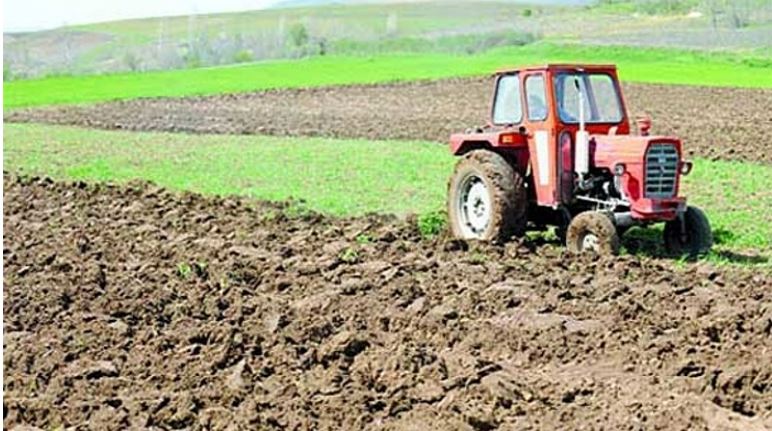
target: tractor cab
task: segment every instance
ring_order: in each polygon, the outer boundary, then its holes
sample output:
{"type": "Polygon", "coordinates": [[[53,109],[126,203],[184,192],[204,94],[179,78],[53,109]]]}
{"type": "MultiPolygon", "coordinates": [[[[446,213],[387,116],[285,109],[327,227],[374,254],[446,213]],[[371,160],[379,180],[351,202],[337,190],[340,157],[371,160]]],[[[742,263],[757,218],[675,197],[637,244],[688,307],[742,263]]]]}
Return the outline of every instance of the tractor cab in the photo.
{"type": "MultiPolygon", "coordinates": [[[[462,238],[497,239],[519,233],[531,226],[555,225],[559,236],[570,238],[570,224],[581,214],[580,220],[594,217],[595,225],[605,225],[606,233],[599,247],[613,250],[618,247],[618,239],[606,238],[610,229],[618,235],[631,226],[663,221],[668,223],[666,243],[674,250],[681,249],[702,254],[712,242],[706,219],[699,209],[686,206],[686,199],[678,195],[681,176],[689,174],[692,164],[682,158],[681,141],[675,137],[649,135],[650,121],[640,121],[638,134],[632,135],[615,65],[551,65],[502,70],[494,74],[494,87],[489,120],[485,126],[450,136],[450,149],[456,155],[463,156],[450,183],[449,214],[454,233],[462,238]],[[700,225],[699,233],[689,232],[685,218],[700,225]],[[499,177],[513,177],[510,184],[499,177]],[[468,170],[475,165],[478,175],[468,170]]],[[[583,248],[569,243],[569,248],[578,250],[583,248]]]]}
{"type": "Polygon", "coordinates": [[[550,65],[539,67],[530,67],[512,70],[503,70],[496,73],[494,96],[489,124],[500,127],[523,126],[526,130],[537,129],[569,129],[578,128],[581,119],[592,133],[606,133],[614,127],[620,135],[629,133],[628,121],[615,67],[607,65],[574,66],[568,65],[550,65]]]}

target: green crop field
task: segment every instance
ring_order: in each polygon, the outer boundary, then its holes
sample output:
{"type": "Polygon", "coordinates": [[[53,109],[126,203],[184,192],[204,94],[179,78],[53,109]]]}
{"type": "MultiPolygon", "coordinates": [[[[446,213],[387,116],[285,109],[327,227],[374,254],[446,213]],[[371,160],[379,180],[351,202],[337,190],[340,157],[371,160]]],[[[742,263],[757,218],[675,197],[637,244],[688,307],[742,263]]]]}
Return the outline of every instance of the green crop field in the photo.
{"type": "MultiPolygon", "coordinates": [[[[226,136],[96,131],[71,127],[15,124],[7,124],[4,133],[4,169],[14,172],[49,175],[58,178],[124,182],[133,179],[145,179],[176,190],[191,190],[207,194],[238,195],[267,200],[300,199],[307,208],[335,215],[359,215],[367,212],[410,213],[425,214],[444,210],[446,182],[455,161],[444,146],[429,142],[342,140],[311,138],[284,138],[257,136],[226,136]]],[[[768,253],[772,250],[772,220],[767,210],[772,204],[772,167],[747,163],[697,160],[695,170],[684,182],[685,194],[709,213],[721,252],[730,253],[752,250],[768,253]]]]}
{"type": "MultiPolygon", "coordinates": [[[[600,44],[653,28],[691,29],[695,23],[678,14],[636,16],[613,8],[545,7],[486,2],[472,13],[463,12],[468,5],[430,2],[426,4],[337,6],[263,11],[251,13],[123,21],[61,29],[112,37],[116,43],[151,49],[161,38],[175,46],[198,38],[208,43],[219,37],[245,38],[257,31],[262,40],[279,31],[277,27],[302,25],[309,33],[304,49],[329,36],[326,56],[315,52],[297,54],[305,58],[263,61],[216,67],[186,67],[175,70],[23,79],[4,82],[4,108],[11,109],[61,104],[86,104],[143,97],[176,97],[293,88],[487,75],[499,68],[553,62],[616,63],[623,81],[632,82],[761,88],[772,88],[772,66],[767,47],[713,51],[582,44],[590,32],[600,44]],[[485,32],[470,30],[477,21],[491,24],[485,32]],[[571,30],[582,24],[593,31],[571,30]],[[550,23],[557,20],[565,24],[557,27],[550,23]]],[[[211,194],[233,194],[268,200],[301,199],[304,207],[335,215],[357,215],[369,212],[437,214],[444,209],[446,181],[454,161],[443,146],[427,142],[384,142],[255,136],[201,136],[180,134],[124,133],[38,125],[6,124],[4,170],[100,181],[146,179],[176,190],[191,190],[211,194]]],[[[772,167],[750,163],[698,160],[695,172],[685,180],[685,193],[710,214],[720,253],[772,253],[772,220],[766,210],[772,202],[772,167]]],[[[629,234],[640,244],[651,240],[658,231],[637,229],[629,234]]],[[[101,46],[83,55],[81,61],[93,61],[111,47],[101,46]]],[[[744,34],[765,28],[763,19],[744,34]]],[[[636,252],[635,243],[628,243],[628,252],[636,252]]],[[[276,46],[286,50],[286,39],[276,46]]]]}
{"type": "Polygon", "coordinates": [[[569,62],[614,63],[618,65],[622,80],[640,82],[729,86],[767,88],[772,87],[772,63],[739,54],[713,54],[667,49],[647,49],[627,47],[597,47],[537,43],[519,47],[496,48],[476,55],[457,55],[432,53],[404,55],[389,54],[376,56],[319,56],[301,60],[261,62],[247,65],[141,73],[48,78],[35,80],[23,80],[4,83],[4,108],[12,108],[56,104],[75,104],[141,97],[180,96],[238,92],[275,88],[285,88],[422,79],[433,79],[457,76],[485,75],[505,66],[552,62],[569,62]]]}

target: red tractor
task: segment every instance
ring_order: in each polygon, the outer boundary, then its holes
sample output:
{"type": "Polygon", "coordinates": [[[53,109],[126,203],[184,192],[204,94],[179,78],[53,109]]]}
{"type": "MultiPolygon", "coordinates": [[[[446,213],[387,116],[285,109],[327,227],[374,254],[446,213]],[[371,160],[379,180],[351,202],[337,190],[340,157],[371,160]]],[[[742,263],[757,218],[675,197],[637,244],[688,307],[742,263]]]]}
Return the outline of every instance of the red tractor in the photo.
{"type": "Polygon", "coordinates": [[[538,229],[555,226],[557,234],[572,252],[593,251],[604,254],[618,254],[621,236],[629,227],[664,222],[664,246],[672,254],[700,255],[707,252],[713,244],[709,221],[700,209],[687,205],[684,197],[679,196],[680,178],[690,172],[693,164],[683,158],[681,141],[675,137],[649,135],[650,120],[638,119],[639,135],[632,135],[615,67],[611,65],[549,65],[496,72],[490,120],[487,126],[450,136],[451,152],[461,157],[449,182],[448,210],[452,231],[458,238],[498,241],[521,235],[529,228],[538,229]]]}

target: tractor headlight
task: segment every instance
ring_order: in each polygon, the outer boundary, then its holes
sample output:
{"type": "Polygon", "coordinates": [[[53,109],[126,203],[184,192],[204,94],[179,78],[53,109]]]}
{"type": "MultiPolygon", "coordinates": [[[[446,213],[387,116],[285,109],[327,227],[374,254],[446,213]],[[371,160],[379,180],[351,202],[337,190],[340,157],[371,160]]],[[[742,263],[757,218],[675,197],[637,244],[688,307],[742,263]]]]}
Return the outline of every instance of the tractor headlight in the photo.
{"type": "Polygon", "coordinates": [[[620,177],[625,174],[626,170],[626,167],[624,163],[617,163],[614,167],[614,175],[620,177]]]}
{"type": "Polygon", "coordinates": [[[680,165],[680,173],[685,176],[689,174],[691,171],[693,167],[693,163],[690,161],[682,161],[680,165]]]}

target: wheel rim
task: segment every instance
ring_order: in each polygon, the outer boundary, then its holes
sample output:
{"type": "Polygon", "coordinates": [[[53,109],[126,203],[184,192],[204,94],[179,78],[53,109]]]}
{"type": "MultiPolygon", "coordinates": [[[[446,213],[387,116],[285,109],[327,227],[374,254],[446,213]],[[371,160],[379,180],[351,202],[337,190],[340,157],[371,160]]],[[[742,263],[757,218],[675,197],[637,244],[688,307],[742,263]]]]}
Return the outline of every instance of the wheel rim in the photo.
{"type": "Polygon", "coordinates": [[[482,179],[476,175],[469,175],[462,180],[460,190],[457,201],[457,210],[460,220],[459,224],[465,237],[470,238],[481,238],[489,225],[492,212],[490,198],[487,187],[482,179]]]}
{"type": "Polygon", "coordinates": [[[582,239],[581,243],[583,251],[591,250],[597,252],[600,250],[599,244],[599,238],[595,234],[591,233],[586,233],[582,239]]]}

